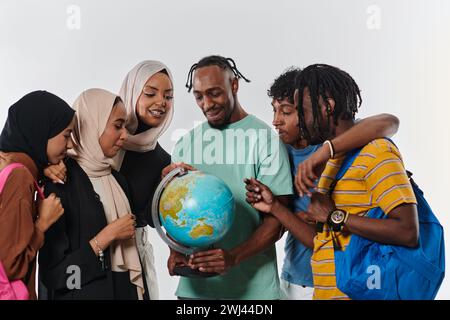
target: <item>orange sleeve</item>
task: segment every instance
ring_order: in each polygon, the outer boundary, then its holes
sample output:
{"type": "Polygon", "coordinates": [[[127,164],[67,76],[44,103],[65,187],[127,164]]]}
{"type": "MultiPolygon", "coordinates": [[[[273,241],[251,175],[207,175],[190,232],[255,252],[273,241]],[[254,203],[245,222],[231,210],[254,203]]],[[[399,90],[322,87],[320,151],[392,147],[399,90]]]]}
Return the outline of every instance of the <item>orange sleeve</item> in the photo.
{"type": "Polygon", "coordinates": [[[30,263],[35,259],[37,252],[43,245],[44,241],[44,234],[36,228],[33,219],[33,200],[34,190],[33,179],[27,171],[19,167],[13,171],[8,178],[0,198],[0,259],[3,265],[9,280],[22,279],[26,276],[30,263]]]}
{"type": "Polygon", "coordinates": [[[376,159],[372,161],[365,177],[366,184],[371,193],[376,204],[387,214],[400,204],[407,203],[417,204],[412,186],[409,180],[401,158],[393,152],[386,151],[377,155],[376,159]]]}

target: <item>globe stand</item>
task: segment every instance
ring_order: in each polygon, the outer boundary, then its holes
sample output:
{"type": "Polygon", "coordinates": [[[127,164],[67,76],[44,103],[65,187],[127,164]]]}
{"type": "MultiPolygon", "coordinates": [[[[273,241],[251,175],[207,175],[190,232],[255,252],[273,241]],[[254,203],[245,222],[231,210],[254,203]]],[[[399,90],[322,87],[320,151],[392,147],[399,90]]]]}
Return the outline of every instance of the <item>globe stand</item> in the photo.
{"type": "MultiPolygon", "coordinates": [[[[199,248],[187,247],[180,244],[169,237],[164,231],[160,220],[159,213],[159,200],[162,193],[171,180],[178,175],[181,176],[188,173],[182,168],[176,168],[164,177],[161,182],[158,186],[153,197],[152,204],[152,218],[156,229],[158,233],[161,238],[169,247],[178,252],[185,255],[188,260],[189,256],[204,249],[199,248]]],[[[219,273],[215,273],[203,272],[192,268],[188,266],[174,266],[174,274],[181,276],[198,278],[207,277],[217,276],[219,273]]]]}
{"type": "Polygon", "coordinates": [[[174,274],[179,276],[195,278],[200,278],[217,276],[219,274],[217,273],[209,273],[200,271],[196,269],[191,269],[190,267],[186,266],[175,266],[173,270],[174,274]]]}

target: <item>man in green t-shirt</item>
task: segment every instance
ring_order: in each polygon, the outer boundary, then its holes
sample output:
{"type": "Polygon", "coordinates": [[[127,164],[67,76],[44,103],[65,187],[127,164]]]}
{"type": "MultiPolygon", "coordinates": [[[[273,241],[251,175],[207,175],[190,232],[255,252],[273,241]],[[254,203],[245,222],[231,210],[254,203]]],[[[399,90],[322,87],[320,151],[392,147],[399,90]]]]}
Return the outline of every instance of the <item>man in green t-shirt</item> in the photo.
{"type": "Polygon", "coordinates": [[[253,177],[268,185],[283,202],[287,202],[287,196],[292,194],[292,182],[288,157],[285,147],[269,126],[254,116],[247,114],[240,104],[237,97],[240,77],[249,82],[239,71],[232,59],[219,56],[207,56],[191,67],[187,85],[189,92],[192,88],[197,103],[206,117],[207,121],[193,129],[179,140],[172,155],[172,163],[183,162],[201,171],[221,178],[229,187],[233,193],[236,205],[234,222],[224,239],[214,245],[216,249],[196,253],[188,261],[183,255],[172,250],[168,263],[169,272],[172,276],[174,267],[179,264],[186,264],[193,268],[203,272],[216,272],[218,276],[206,278],[197,278],[181,277],[176,294],[179,298],[200,299],[279,299],[279,282],[276,258],[275,243],[281,236],[281,226],[276,219],[268,215],[262,215],[246,202],[246,191],[243,179],[253,177]]]}

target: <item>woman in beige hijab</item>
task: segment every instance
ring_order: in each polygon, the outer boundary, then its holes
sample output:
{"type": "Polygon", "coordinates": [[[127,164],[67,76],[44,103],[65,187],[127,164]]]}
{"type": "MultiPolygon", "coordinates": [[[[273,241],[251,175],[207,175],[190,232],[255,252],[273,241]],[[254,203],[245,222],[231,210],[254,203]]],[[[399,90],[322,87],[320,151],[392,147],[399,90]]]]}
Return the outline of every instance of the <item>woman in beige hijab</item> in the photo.
{"type": "Polygon", "coordinates": [[[127,187],[125,179],[112,168],[113,160],[121,149],[127,138],[126,125],[126,110],[120,98],[113,94],[101,89],[91,89],[82,93],[75,102],[73,106],[76,112],[76,125],[73,136],[74,148],[69,153],[71,158],[66,162],[67,170],[67,179],[65,185],[48,183],[45,192],[53,192],[60,196],[66,215],[49,230],[49,236],[41,252],[39,261],[42,281],[48,290],[50,299],[143,299],[145,291],[144,280],[135,238],[135,230],[136,222],[126,195],[127,187]]]}
{"type": "MultiPolygon", "coordinates": [[[[112,165],[114,169],[118,170],[125,176],[129,187],[131,209],[137,220],[136,238],[150,299],[158,299],[159,295],[152,246],[148,238],[150,231],[150,226],[154,226],[151,217],[151,202],[155,191],[160,181],[162,170],[165,168],[172,169],[180,164],[171,164],[171,157],[161,146],[157,141],[169,127],[174,114],[173,101],[173,79],[169,68],[161,62],[148,60],[138,64],[126,75],[120,90],[120,96],[125,105],[127,116],[126,127],[128,131],[128,138],[123,147],[114,158],[112,165]]],[[[62,182],[65,178],[65,168],[54,166],[46,175],[53,180],[62,182]]],[[[186,169],[194,169],[183,164],[186,169]]]]}
{"type": "Polygon", "coordinates": [[[174,113],[173,100],[173,79],[169,68],[163,63],[156,61],[143,61],[135,66],[126,76],[120,90],[120,95],[126,107],[128,119],[127,126],[129,137],[124,146],[125,151],[120,152],[116,160],[116,166],[127,179],[130,190],[130,200],[133,211],[137,218],[137,227],[136,231],[137,241],[151,299],[158,299],[158,288],[154,264],[153,251],[147,235],[151,232],[149,225],[153,226],[150,209],[153,195],[160,181],[162,170],[171,164],[171,156],[159,145],[158,140],[170,125],[174,113]]]}

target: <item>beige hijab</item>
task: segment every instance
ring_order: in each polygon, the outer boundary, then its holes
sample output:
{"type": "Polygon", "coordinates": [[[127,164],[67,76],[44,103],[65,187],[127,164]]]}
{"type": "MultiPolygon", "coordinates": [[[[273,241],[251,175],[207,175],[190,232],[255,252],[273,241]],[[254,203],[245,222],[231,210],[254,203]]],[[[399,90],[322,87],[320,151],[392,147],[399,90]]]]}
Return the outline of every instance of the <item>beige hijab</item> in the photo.
{"type": "MultiPolygon", "coordinates": [[[[124,80],[119,94],[125,105],[127,112],[127,128],[129,135],[123,149],[138,152],[146,152],[155,149],[158,139],[169,127],[172,120],[174,111],[173,104],[162,123],[157,127],[153,128],[135,135],[136,130],[138,126],[138,120],[136,112],[136,108],[138,100],[146,83],[150,77],[163,70],[166,70],[173,85],[173,79],[170,71],[166,65],[160,62],[148,60],[137,64],[127,75],[124,80]]],[[[125,151],[121,150],[115,158],[114,168],[120,169],[124,157],[125,151]]]]}
{"type": "MultiPolygon", "coordinates": [[[[70,155],[75,159],[91,180],[101,185],[101,200],[104,206],[106,217],[108,224],[131,212],[130,205],[126,196],[118,183],[111,173],[112,159],[105,157],[99,143],[99,139],[105,128],[115,100],[117,96],[105,90],[99,89],[90,89],[83,92],[75,101],[73,107],[76,112],[76,124],[73,136],[74,146],[70,155]]],[[[129,271],[131,282],[136,285],[139,299],[142,299],[144,289],[141,266],[137,249],[135,239],[131,239],[125,241],[115,242],[110,246],[112,271],[119,272],[124,272],[129,271]]]]}

